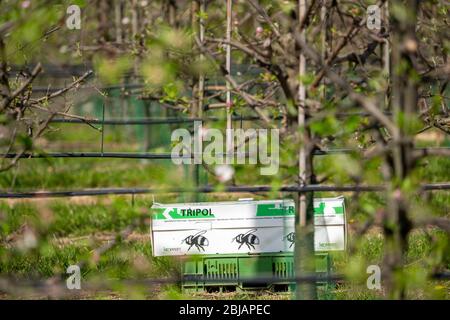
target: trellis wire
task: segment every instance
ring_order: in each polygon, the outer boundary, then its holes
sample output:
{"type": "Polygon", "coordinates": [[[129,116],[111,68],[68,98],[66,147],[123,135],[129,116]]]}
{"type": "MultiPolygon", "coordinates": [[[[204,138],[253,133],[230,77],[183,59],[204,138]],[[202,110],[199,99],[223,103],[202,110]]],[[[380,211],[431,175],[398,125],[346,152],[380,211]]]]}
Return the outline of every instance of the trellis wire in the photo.
{"type": "MultiPolygon", "coordinates": [[[[284,192],[380,192],[385,190],[385,187],[380,185],[344,185],[340,186],[312,185],[301,186],[295,185],[288,185],[277,188],[266,185],[260,186],[227,186],[219,190],[212,186],[203,186],[195,188],[104,188],[58,191],[35,191],[13,192],[0,192],[0,198],[40,198],[63,197],[88,196],[115,195],[149,194],[154,193],[246,193],[271,192],[273,191],[284,192]]],[[[425,191],[450,190],[450,183],[435,183],[433,184],[424,184],[420,186],[420,190],[425,191]]]]}
{"type": "MultiPolygon", "coordinates": [[[[167,117],[165,118],[149,118],[127,119],[126,120],[120,119],[108,119],[103,121],[98,119],[88,119],[66,118],[55,118],[50,121],[50,123],[54,123],[91,124],[118,125],[155,125],[166,124],[189,123],[197,121],[207,122],[208,121],[226,121],[226,118],[214,117],[192,118],[173,118],[167,117]]],[[[364,117],[371,115],[365,112],[339,112],[334,115],[339,118],[343,117],[356,116],[364,117]]],[[[244,116],[240,115],[238,116],[232,115],[232,121],[257,121],[262,119],[258,116],[244,116]]],[[[272,117],[271,120],[279,120],[283,118],[278,116],[279,117],[272,117]]],[[[385,112],[386,116],[392,113],[385,112]]]]}
{"type": "MultiPolygon", "coordinates": [[[[59,152],[37,153],[31,153],[15,154],[17,153],[0,154],[0,157],[7,158],[15,158],[17,157],[25,159],[44,158],[111,158],[134,159],[149,159],[158,160],[181,159],[185,159],[194,158],[195,154],[187,155],[180,155],[176,156],[169,153],[141,153],[119,152],[105,152],[59,152]]],[[[314,151],[315,155],[320,155],[337,154],[354,152],[354,149],[332,149],[327,151],[319,150],[314,151]]],[[[216,156],[223,156],[227,154],[217,153],[216,156]]],[[[242,154],[248,156],[247,152],[242,154]]],[[[235,156],[238,153],[234,153],[235,156]]]]}
{"type": "MultiPolygon", "coordinates": [[[[101,152],[53,152],[31,153],[24,153],[20,154],[14,153],[0,154],[0,158],[15,158],[17,157],[26,159],[41,158],[112,158],[135,159],[152,159],[157,160],[180,159],[194,158],[195,154],[191,152],[191,155],[172,155],[171,153],[131,152],[103,152],[103,142],[101,145],[101,152]]],[[[315,156],[321,156],[339,154],[346,154],[362,152],[364,151],[363,149],[341,148],[332,148],[325,150],[314,150],[313,152],[315,156]]],[[[432,147],[428,148],[414,148],[418,151],[427,151],[450,150],[450,147],[432,147]]],[[[232,155],[244,155],[248,157],[249,153],[235,153],[232,155]]],[[[223,156],[226,154],[216,153],[217,156],[223,156]]]]}
{"type": "MultiPolygon", "coordinates": [[[[281,283],[285,284],[294,283],[308,283],[325,282],[330,283],[343,282],[348,280],[343,274],[324,273],[320,274],[301,275],[293,277],[276,277],[272,276],[250,277],[234,277],[219,279],[208,278],[203,276],[187,275],[180,277],[129,279],[119,280],[122,285],[131,286],[146,286],[178,284],[184,282],[199,282],[206,285],[224,285],[237,283],[251,283],[254,285],[266,285],[270,283],[281,283]]],[[[37,291],[42,291],[45,293],[52,292],[58,295],[69,295],[74,292],[67,289],[65,280],[61,280],[54,278],[50,280],[10,279],[0,278],[0,290],[7,292],[18,292],[21,288],[28,289],[32,288],[37,291]]],[[[103,288],[109,290],[111,285],[118,280],[107,280],[98,282],[83,282],[83,290],[93,290],[97,291],[103,288]]],[[[436,272],[429,275],[427,279],[434,280],[446,280],[450,279],[450,272],[436,272]]]]}

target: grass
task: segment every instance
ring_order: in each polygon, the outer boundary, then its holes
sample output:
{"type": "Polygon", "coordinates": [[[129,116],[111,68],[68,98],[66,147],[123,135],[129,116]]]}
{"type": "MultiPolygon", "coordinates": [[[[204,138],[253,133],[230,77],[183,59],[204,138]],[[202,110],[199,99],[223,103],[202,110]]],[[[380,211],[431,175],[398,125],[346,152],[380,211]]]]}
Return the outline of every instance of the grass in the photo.
{"type": "MultiPolygon", "coordinates": [[[[95,281],[99,279],[118,280],[111,290],[97,293],[86,293],[85,298],[110,299],[130,298],[161,299],[191,298],[198,299],[288,299],[289,295],[266,292],[183,295],[177,285],[151,287],[150,291],[139,286],[132,289],[122,281],[133,279],[169,277],[180,273],[180,261],[169,257],[152,257],[149,238],[148,219],[128,240],[120,242],[98,259],[93,253],[95,249],[106,243],[138,217],[148,218],[149,208],[153,200],[151,195],[139,195],[133,201],[130,196],[81,197],[69,199],[59,199],[0,201],[0,275],[45,278],[65,273],[67,266],[83,261],[89,262],[83,270],[83,281],[95,281]],[[33,236],[25,242],[27,232],[33,236]]],[[[0,190],[49,190],[106,187],[147,187],[167,185],[182,186],[187,184],[187,171],[164,161],[152,161],[105,159],[23,159],[18,167],[0,175],[0,190]]],[[[448,281],[425,281],[422,276],[424,270],[437,269],[450,269],[450,257],[448,235],[438,230],[433,229],[411,234],[407,259],[408,275],[411,279],[410,298],[442,298],[449,299],[450,285],[448,281]]],[[[356,248],[355,255],[338,254],[334,258],[336,269],[341,272],[353,272],[365,275],[364,267],[370,264],[381,264],[383,257],[383,240],[379,233],[373,232],[358,241],[351,239],[356,248]]],[[[85,151],[98,150],[99,133],[93,129],[87,129],[88,133],[80,135],[79,128],[54,131],[47,136],[48,143],[59,143],[58,151],[68,150],[85,151]]],[[[348,197],[347,206],[350,221],[359,223],[376,214],[384,205],[380,196],[375,194],[362,194],[358,200],[348,197]]],[[[322,299],[379,299],[384,297],[382,292],[369,290],[357,280],[339,284],[333,292],[321,293],[322,299]]],[[[421,164],[417,170],[417,179],[420,183],[450,181],[450,159],[432,158],[421,164]]],[[[416,211],[429,210],[433,215],[448,216],[450,209],[450,194],[446,192],[433,192],[426,195],[430,201],[429,207],[422,207],[422,198],[416,197],[416,211]]],[[[131,144],[119,134],[109,127],[106,136],[107,150],[137,152],[140,146],[131,144]]],[[[232,200],[245,195],[216,194],[203,196],[202,201],[232,200]]],[[[252,174],[247,174],[237,184],[279,183],[268,178],[256,181],[252,174]]],[[[156,201],[161,202],[172,202],[187,201],[188,196],[158,195],[156,201]]],[[[319,170],[333,167],[333,161],[331,157],[326,161],[318,159],[317,166],[319,170]]],[[[348,183],[344,166],[338,176],[338,182],[348,183]]],[[[337,193],[320,193],[315,196],[335,196],[337,193]]],[[[378,177],[366,177],[375,183],[380,181],[378,177]]],[[[245,174],[244,166],[236,170],[240,174],[245,174]]],[[[276,198],[280,194],[270,194],[276,198]]],[[[251,195],[257,199],[261,195],[251,195]]]]}
{"type": "MultiPolygon", "coordinates": [[[[0,246],[0,274],[5,275],[45,278],[64,273],[67,266],[85,260],[90,262],[83,270],[83,281],[95,281],[100,278],[104,279],[121,280],[170,277],[178,274],[180,269],[179,261],[168,257],[152,257],[149,237],[145,238],[149,231],[145,226],[135,232],[143,237],[133,237],[128,241],[123,241],[103,255],[94,264],[92,251],[103,244],[107,236],[112,236],[130,223],[135,218],[148,213],[149,199],[145,197],[136,200],[133,207],[127,197],[108,197],[88,204],[59,200],[36,201],[7,203],[0,203],[0,211],[3,217],[2,239],[18,230],[25,224],[31,227],[40,239],[38,246],[25,249],[18,249],[13,246],[0,246]],[[48,216],[47,223],[42,223],[42,213],[48,216]]],[[[417,232],[410,235],[410,248],[408,252],[408,262],[413,266],[422,266],[427,267],[442,264],[444,259],[448,269],[448,240],[444,232],[432,229],[429,233],[417,232]],[[442,249],[436,251],[436,246],[442,249]]],[[[143,293],[138,287],[136,297],[156,299],[182,298],[207,299],[288,299],[289,295],[266,292],[252,293],[235,293],[197,294],[190,296],[183,295],[176,286],[162,286],[143,293]]],[[[362,239],[358,245],[357,254],[351,258],[344,255],[338,255],[334,258],[337,270],[349,268],[356,256],[364,265],[381,263],[383,252],[383,240],[379,235],[373,234],[362,239]]],[[[333,292],[322,293],[320,298],[335,299],[378,299],[384,297],[379,293],[368,290],[359,284],[347,283],[338,286],[333,292]]],[[[449,283],[433,282],[422,286],[433,297],[448,297],[444,292],[449,289],[449,283]]],[[[114,290],[107,294],[103,292],[93,298],[109,297],[130,298],[128,287],[119,283],[113,286],[114,290]]],[[[419,297],[426,294],[415,287],[411,290],[420,291],[413,297],[419,297]]]]}
{"type": "Polygon", "coordinates": [[[172,180],[168,166],[157,162],[150,164],[146,160],[142,161],[137,160],[101,159],[34,159],[22,161],[19,167],[10,171],[0,175],[0,188],[5,189],[21,190],[30,189],[46,189],[50,190],[57,189],[92,188],[101,187],[143,187],[151,185],[162,184],[163,182],[172,180]]]}
{"type": "Polygon", "coordinates": [[[131,206],[129,199],[121,198],[112,199],[112,204],[86,205],[66,204],[60,200],[51,206],[52,211],[56,213],[55,218],[49,228],[49,232],[57,236],[76,235],[82,235],[105,231],[113,231],[117,232],[123,229],[132,222],[133,219],[138,217],[145,208],[139,205],[131,206]]]}

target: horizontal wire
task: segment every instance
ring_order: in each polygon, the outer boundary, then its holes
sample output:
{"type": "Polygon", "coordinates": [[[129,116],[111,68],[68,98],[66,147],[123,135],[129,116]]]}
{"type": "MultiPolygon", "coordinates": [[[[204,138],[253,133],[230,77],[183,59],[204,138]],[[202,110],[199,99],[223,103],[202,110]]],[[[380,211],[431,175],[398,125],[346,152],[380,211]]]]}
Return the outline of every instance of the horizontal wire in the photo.
{"type": "MultiPolygon", "coordinates": [[[[278,276],[244,277],[225,277],[221,279],[209,277],[192,275],[185,275],[181,277],[162,278],[129,279],[119,280],[120,283],[130,285],[149,285],[174,284],[184,282],[185,285],[189,286],[189,282],[198,282],[194,285],[203,284],[228,284],[232,283],[263,284],[275,284],[280,283],[289,284],[311,282],[322,282],[349,281],[343,274],[336,274],[325,272],[320,272],[311,275],[293,276],[286,277],[278,276]]],[[[59,282],[55,281],[20,279],[4,279],[0,278],[0,287],[6,291],[8,286],[12,287],[16,289],[21,286],[31,287],[44,289],[47,287],[52,287],[59,286],[66,287],[66,281],[59,282]]],[[[434,280],[443,280],[450,279],[450,272],[439,272],[430,274],[428,278],[434,280]]],[[[85,282],[85,287],[105,287],[108,281],[102,281],[95,286],[93,283],[85,282]]],[[[116,279],[111,282],[116,282],[116,279]]]]}
{"type": "MultiPolygon", "coordinates": [[[[266,185],[260,186],[227,186],[223,188],[217,189],[213,186],[204,186],[196,188],[104,188],[56,191],[34,191],[12,192],[0,192],[0,198],[40,198],[63,197],[88,196],[113,195],[127,195],[138,194],[161,193],[223,193],[270,192],[274,191],[283,192],[375,192],[385,191],[386,187],[379,185],[345,185],[339,186],[313,185],[301,186],[289,185],[278,188],[266,185]]],[[[435,183],[431,184],[424,184],[419,187],[423,191],[450,190],[450,183],[435,183]]]]}
{"type": "MultiPolygon", "coordinates": [[[[20,154],[14,153],[0,154],[0,158],[5,158],[9,159],[18,157],[25,159],[50,158],[111,158],[134,159],[150,159],[157,160],[180,159],[189,159],[195,158],[196,153],[192,152],[190,155],[173,155],[170,153],[145,153],[123,152],[49,152],[47,153],[26,153],[20,154]]],[[[319,155],[337,154],[354,152],[356,150],[350,149],[331,149],[329,150],[318,150],[314,151],[314,155],[319,155]]],[[[237,155],[246,157],[250,157],[250,153],[233,153],[232,156],[237,155]]],[[[226,156],[226,153],[216,153],[215,156],[220,157],[226,156]]]]}
{"type": "MultiPolygon", "coordinates": [[[[50,123],[82,124],[87,124],[85,123],[93,124],[116,125],[153,125],[164,124],[187,123],[198,121],[206,122],[211,121],[225,121],[227,118],[213,117],[207,117],[205,118],[150,118],[128,119],[109,119],[103,121],[99,119],[86,119],[64,118],[56,118],[51,120],[50,123]]],[[[262,119],[258,116],[239,116],[233,115],[232,118],[233,121],[257,121],[262,119]]],[[[365,116],[369,116],[369,113],[359,112],[343,112],[334,114],[336,117],[365,116]]],[[[280,120],[283,118],[279,116],[277,117],[272,117],[272,120],[280,120]]]]}
{"type": "MultiPolygon", "coordinates": [[[[225,118],[213,117],[206,118],[153,118],[131,119],[124,120],[120,119],[109,119],[104,121],[97,119],[73,119],[57,118],[50,121],[52,123],[85,123],[94,124],[117,125],[137,125],[160,124],[190,123],[197,121],[225,121],[225,118]]],[[[253,121],[260,120],[260,117],[254,116],[247,116],[243,117],[237,116],[233,116],[232,119],[233,120],[253,121]]]]}
{"type": "MultiPolygon", "coordinates": [[[[185,159],[194,158],[197,154],[193,152],[188,155],[173,155],[170,153],[151,153],[121,152],[42,152],[40,153],[25,153],[21,154],[13,153],[0,154],[0,158],[5,158],[9,159],[18,157],[25,159],[50,158],[111,158],[134,159],[152,159],[157,160],[180,159],[185,159]]],[[[332,149],[322,150],[317,149],[312,152],[316,156],[322,156],[340,154],[345,154],[363,152],[365,151],[363,149],[341,148],[330,148],[332,149]]],[[[429,148],[415,148],[414,150],[422,151],[429,150],[427,151],[450,150],[450,147],[431,147],[429,148]]],[[[245,152],[241,153],[237,152],[232,154],[246,157],[250,157],[250,154],[245,152]]],[[[227,153],[216,153],[215,156],[225,156],[227,153]]],[[[202,153],[198,154],[202,156],[202,153]]]]}

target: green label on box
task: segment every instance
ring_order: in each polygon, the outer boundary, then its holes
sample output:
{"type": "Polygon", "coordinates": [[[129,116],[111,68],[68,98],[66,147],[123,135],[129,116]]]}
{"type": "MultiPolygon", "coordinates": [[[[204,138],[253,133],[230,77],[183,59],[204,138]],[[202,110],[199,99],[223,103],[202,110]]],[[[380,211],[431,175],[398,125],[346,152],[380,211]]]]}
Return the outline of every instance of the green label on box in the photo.
{"type": "Polygon", "coordinates": [[[259,204],[257,207],[257,211],[256,216],[291,216],[295,215],[295,211],[294,206],[283,206],[279,204],[259,204]]]}
{"type": "Polygon", "coordinates": [[[159,220],[163,220],[167,219],[167,215],[172,219],[188,219],[211,218],[215,218],[214,214],[212,212],[211,208],[199,209],[200,208],[194,209],[189,208],[185,209],[172,208],[169,212],[167,208],[154,208],[154,219],[159,220]]]}
{"type": "MultiPolygon", "coordinates": [[[[314,214],[317,215],[324,215],[325,210],[325,206],[326,206],[325,202],[320,202],[319,207],[315,207],[314,210],[314,214]]],[[[344,212],[343,206],[336,206],[338,207],[333,207],[334,211],[334,214],[343,214],[344,212]]]]}

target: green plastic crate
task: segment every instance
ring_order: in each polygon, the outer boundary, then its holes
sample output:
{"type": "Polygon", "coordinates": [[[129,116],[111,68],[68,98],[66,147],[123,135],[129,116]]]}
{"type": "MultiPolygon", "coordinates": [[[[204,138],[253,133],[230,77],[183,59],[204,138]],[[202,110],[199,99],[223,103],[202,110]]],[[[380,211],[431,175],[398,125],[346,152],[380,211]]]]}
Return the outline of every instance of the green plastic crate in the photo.
{"type": "MultiPolygon", "coordinates": [[[[280,254],[240,255],[200,256],[183,263],[182,270],[183,276],[198,277],[208,280],[214,280],[214,282],[202,281],[184,281],[182,285],[183,292],[223,291],[242,291],[263,289],[277,291],[291,291],[295,288],[295,284],[289,281],[294,275],[294,259],[292,253],[280,254]],[[277,278],[277,282],[265,283],[252,283],[241,280],[258,277],[271,278],[277,278]]],[[[322,254],[316,254],[315,264],[317,273],[328,274],[331,272],[331,258],[329,254],[326,253],[322,254]]],[[[328,288],[329,283],[325,282],[318,282],[319,286],[328,288]]]]}

